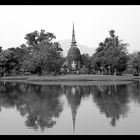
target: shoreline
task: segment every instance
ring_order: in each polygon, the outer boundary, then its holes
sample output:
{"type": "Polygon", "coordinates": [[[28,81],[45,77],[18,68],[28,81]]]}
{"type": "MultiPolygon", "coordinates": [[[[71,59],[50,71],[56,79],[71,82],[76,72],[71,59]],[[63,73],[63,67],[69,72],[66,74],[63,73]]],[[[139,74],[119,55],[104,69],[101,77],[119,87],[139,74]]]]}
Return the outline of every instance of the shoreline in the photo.
{"type": "Polygon", "coordinates": [[[86,75],[54,75],[56,76],[51,75],[37,76],[37,75],[21,76],[10,76],[2,77],[1,76],[0,81],[22,81],[35,82],[44,81],[49,82],[53,82],[53,81],[57,82],[62,81],[60,82],[74,81],[78,81],[76,82],[80,81],[84,82],[85,81],[131,81],[140,80],[140,76],[126,75],[119,76],[105,75],[90,75],[84,74],[86,75]]]}
{"type": "Polygon", "coordinates": [[[134,81],[64,81],[66,82],[61,81],[57,82],[58,81],[53,81],[49,82],[51,81],[45,81],[35,82],[31,81],[33,82],[25,82],[29,84],[40,85],[54,85],[69,86],[86,86],[101,85],[99,86],[104,85],[121,85],[126,84],[130,84],[134,81]]]}
{"type": "Polygon", "coordinates": [[[53,85],[70,86],[84,86],[101,85],[115,85],[130,84],[135,81],[140,81],[140,77],[138,75],[137,77],[132,75],[115,76],[107,75],[60,75],[54,76],[50,75],[40,76],[34,75],[31,75],[27,76],[12,76],[2,77],[0,80],[0,81],[5,82],[23,82],[28,84],[41,85],[53,85]]]}

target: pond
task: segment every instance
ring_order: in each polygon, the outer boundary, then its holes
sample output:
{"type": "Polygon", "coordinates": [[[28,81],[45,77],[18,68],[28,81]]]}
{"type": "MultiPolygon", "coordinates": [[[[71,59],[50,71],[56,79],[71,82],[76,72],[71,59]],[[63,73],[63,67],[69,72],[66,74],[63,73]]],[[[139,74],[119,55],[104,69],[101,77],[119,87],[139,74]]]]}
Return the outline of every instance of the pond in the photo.
{"type": "Polygon", "coordinates": [[[59,83],[55,84],[51,83],[36,83],[14,82],[0,82],[0,135],[4,134],[9,135],[9,134],[24,135],[68,135],[85,135],[102,135],[110,134],[108,135],[117,134],[140,134],[140,84],[138,80],[134,82],[93,82],[95,83],[87,82],[63,83],[59,83]]]}

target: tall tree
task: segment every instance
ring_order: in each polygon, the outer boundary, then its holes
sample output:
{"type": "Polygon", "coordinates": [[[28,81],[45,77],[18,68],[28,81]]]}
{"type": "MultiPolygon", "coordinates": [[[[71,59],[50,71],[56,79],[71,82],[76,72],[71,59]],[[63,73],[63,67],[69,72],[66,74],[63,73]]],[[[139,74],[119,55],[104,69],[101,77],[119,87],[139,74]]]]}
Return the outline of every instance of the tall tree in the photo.
{"type": "Polygon", "coordinates": [[[61,47],[59,43],[53,40],[56,38],[53,33],[48,33],[50,32],[45,33],[45,30],[41,30],[41,32],[35,31],[31,33],[26,34],[25,38],[27,41],[28,48],[30,48],[30,51],[29,56],[23,63],[23,68],[25,68],[29,70],[30,71],[41,74],[44,71],[51,72],[58,71],[60,68],[60,64],[62,57],[61,51],[62,51],[61,47]]]}
{"type": "Polygon", "coordinates": [[[19,47],[11,48],[7,49],[10,50],[13,52],[13,60],[16,62],[14,68],[13,67],[14,71],[20,71],[24,60],[26,59],[29,54],[29,50],[25,44],[21,44],[19,47]]]}
{"type": "Polygon", "coordinates": [[[131,54],[131,59],[130,57],[131,64],[136,71],[136,73],[139,73],[140,71],[140,52],[133,52],[135,53],[131,54]]]}
{"type": "Polygon", "coordinates": [[[57,39],[56,38],[54,34],[49,32],[45,33],[45,30],[42,29],[40,32],[36,31],[26,34],[25,39],[27,40],[27,44],[30,45],[38,45],[41,41],[45,40],[49,42],[53,40],[53,39],[57,39]]]}
{"type": "Polygon", "coordinates": [[[128,44],[126,43],[122,43],[122,40],[119,40],[119,37],[115,35],[115,31],[114,30],[110,30],[109,33],[110,37],[105,38],[105,40],[104,41],[99,43],[99,47],[96,50],[92,57],[92,64],[97,67],[98,67],[99,70],[101,66],[102,67],[103,67],[107,69],[108,69],[108,67],[112,68],[112,71],[113,73],[117,71],[120,72],[124,71],[126,69],[127,59],[128,59],[127,55],[128,51],[127,53],[127,48],[128,44]]]}

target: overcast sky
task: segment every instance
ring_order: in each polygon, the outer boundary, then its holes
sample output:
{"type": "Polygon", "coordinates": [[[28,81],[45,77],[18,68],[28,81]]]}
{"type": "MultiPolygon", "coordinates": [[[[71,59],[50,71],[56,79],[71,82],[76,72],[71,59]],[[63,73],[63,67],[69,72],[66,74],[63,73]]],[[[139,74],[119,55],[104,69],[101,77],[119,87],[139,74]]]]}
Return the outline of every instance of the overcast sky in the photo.
{"type": "Polygon", "coordinates": [[[5,49],[11,47],[16,47],[23,43],[27,42],[24,38],[26,33],[32,32],[36,30],[40,31],[41,29],[45,29],[45,31],[54,33],[57,39],[58,40],[71,39],[72,33],[72,27],[73,21],[75,26],[76,41],[81,44],[85,45],[92,48],[97,48],[99,43],[105,39],[105,37],[109,36],[108,31],[114,29],[116,33],[121,39],[130,44],[128,48],[129,52],[132,52],[136,50],[140,50],[140,6],[132,5],[134,6],[116,5],[99,5],[69,5],[35,5],[17,5],[13,6],[13,5],[6,6],[2,5],[4,6],[0,6],[0,45],[5,49]]]}

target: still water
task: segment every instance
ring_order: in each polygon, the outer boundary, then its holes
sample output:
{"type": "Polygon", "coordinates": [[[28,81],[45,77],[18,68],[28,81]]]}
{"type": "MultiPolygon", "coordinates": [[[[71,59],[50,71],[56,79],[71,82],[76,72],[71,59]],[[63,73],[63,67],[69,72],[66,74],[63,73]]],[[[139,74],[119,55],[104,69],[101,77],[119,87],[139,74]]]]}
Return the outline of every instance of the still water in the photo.
{"type": "Polygon", "coordinates": [[[60,134],[65,135],[69,134],[71,135],[76,134],[80,135],[85,134],[110,134],[108,135],[117,134],[140,134],[140,85],[139,81],[135,82],[85,82],[81,83],[77,82],[73,83],[59,83],[55,84],[51,83],[36,83],[12,82],[0,82],[0,134],[13,134],[34,135],[43,134],[41,135],[55,134],[59,135],[60,134]]]}

